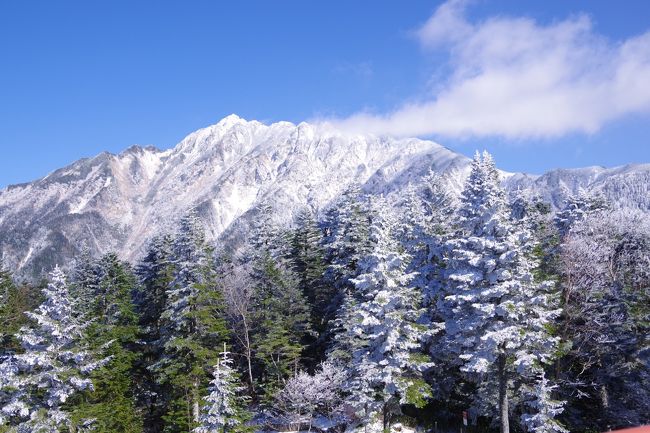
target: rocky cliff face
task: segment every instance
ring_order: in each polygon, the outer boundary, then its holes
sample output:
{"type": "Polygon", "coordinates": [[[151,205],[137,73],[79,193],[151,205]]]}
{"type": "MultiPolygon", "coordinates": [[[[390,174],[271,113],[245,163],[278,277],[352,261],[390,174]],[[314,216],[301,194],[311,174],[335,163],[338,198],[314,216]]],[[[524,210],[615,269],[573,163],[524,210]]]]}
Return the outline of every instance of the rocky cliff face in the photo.
{"type": "Polygon", "coordinates": [[[192,133],[170,151],[134,146],[117,155],[103,153],[94,158],[80,160],[37,181],[8,187],[0,192],[0,248],[6,265],[26,275],[35,275],[57,263],[66,263],[84,243],[97,253],[117,251],[126,259],[136,259],[149,237],[170,228],[189,208],[197,208],[205,222],[210,239],[217,238],[263,201],[272,202],[278,211],[277,218],[286,221],[304,204],[318,210],[323,208],[351,182],[365,184],[371,192],[380,192],[419,176],[431,167],[437,171],[449,173],[452,179],[461,179],[468,159],[432,142],[413,139],[400,140],[368,136],[348,136],[333,130],[303,123],[299,125],[284,122],[268,125],[229,116],[215,125],[192,133]]]}
{"type": "MultiPolygon", "coordinates": [[[[150,236],[172,228],[178,219],[191,208],[196,208],[205,222],[210,239],[215,240],[245,223],[257,205],[263,202],[273,203],[279,222],[289,222],[298,209],[306,205],[321,211],[352,182],[360,183],[370,193],[387,193],[407,183],[416,181],[431,169],[445,175],[452,189],[459,191],[468,171],[469,159],[431,141],[345,134],[321,125],[278,123],[267,125],[230,115],[214,125],[192,133],[172,149],[165,151],[134,146],[117,155],[103,153],[93,158],[80,160],[37,181],[8,187],[0,191],[0,247],[5,264],[23,275],[37,275],[58,263],[65,264],[85,243],[97,254],[115,250],[127,259],[137,259],[150,236]]],[[[552,171],[542,176],[504,174],[505,184],[510,190],[525,189],[539,193],[555,205],[580,188],[598,190],[622,204],[649,209],[650,164],[609,169],[597,168],[552,171]]]]}

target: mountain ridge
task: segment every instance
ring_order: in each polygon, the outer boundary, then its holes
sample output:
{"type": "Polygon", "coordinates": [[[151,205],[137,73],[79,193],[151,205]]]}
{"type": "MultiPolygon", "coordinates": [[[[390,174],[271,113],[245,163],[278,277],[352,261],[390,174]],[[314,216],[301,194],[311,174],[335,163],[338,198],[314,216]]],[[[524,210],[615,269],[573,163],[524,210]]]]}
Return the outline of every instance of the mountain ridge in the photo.
{"type": "MultiPolygon", "coordinates": [[[[245,224],[247,216],[260,203],[273,202],[279,222],[288,223],[302,205],[321,212],[352,182],[358,183],[370,194],[386,194],[419,179],[431,170],[442,173],[453,192],[459,192],[467,175],[470,159],[433,141],[347,133],[319,124],[279,122],[268,125],[231,115],[214,124],[190,133],[173,148],[162,151],[154,146],[134,145],[116,154],[106,152],[76,161],[34,181],[5,187],[0,192],[0,246],[3,262],[25,275],[37,275],[57,264],[66,264],[84,243],[96,254],[119,250],[123,258],[133,260],[138,257],[148,239],[157,233],[170,230],[178,219],[191,208],[197,208],[206,226],[208,238],[215,241],[233,226],[245,224]]],[[[539,195],[558,207],[563,199],[580,189],[599,190],[621,202],[646,210],[650,209],[650,199],[645,198],[650,182],[650,163],[630,166],[556,170],[540,175],[503,172],[504,184],[510,191],[523,190],[539,195]]]]}

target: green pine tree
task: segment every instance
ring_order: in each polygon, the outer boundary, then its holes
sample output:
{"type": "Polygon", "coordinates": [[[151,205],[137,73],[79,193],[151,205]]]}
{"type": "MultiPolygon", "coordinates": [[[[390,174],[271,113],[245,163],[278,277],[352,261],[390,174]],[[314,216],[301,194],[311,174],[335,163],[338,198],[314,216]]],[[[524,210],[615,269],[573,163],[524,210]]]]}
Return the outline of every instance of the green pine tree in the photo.
{"type": "Polygon", "coordinates": [[[310,330],[309,321],[309,309],[301,292],[294,274],[283,264],[277,262],[268,252],[258,262],[259,269],[257,274],[258,296],[256,314],[256,320],[259,325],[257,331],[253,336],[253,346],[255,350],[257,360],[262,369],[261,378],[265,394],[269,397],[282,385],[285,379],[301,368],[301,356],[305,347],[305,342],[310,330]]]}
{"type": "Polygon", "coordinates": [[[180,228],[174,240],[172,262],[174,267],[173,278],[166,291],[165,308],[161,316],[160,341],[163,357],[150,368],[155,372],[158,383],[162,386],[166,396],[166,412],[163,418],[165,432],[182,432],[189,431],[198,425],[202,395],[209,381],[212,367],[217,361],[217,354],[214,348],[219,347],[227,340],[229,335],[226,324],[222,294],[218,289],[211,249],[207,246],[203,229],[197,216],[192,212],[181,220],[180,228]]]}
{"type": "Polygon", "coordinates": [[[15,336],[21,327],[25,326],[29,321],[24,312],[33,310],[41,301],[40,288],[36,288],[25,284],[17,285],[13,280],[11,273],[4,269],[0,264],[0,357],[4,354],[20,351],[20,345],[15,336]]]}
{"type": "Polygon", "coordinates": [[[310,210],[304,209],[296,216],[297,228],[292,232],[291,241],[291,250],[289,257],[292,269],[296,276],[301,290],[309,306],[310,312],[310,323],[315,334],[305,355],[307,362],[314,368],[323,357],[328,338],[327,330],[329,322],[333,319],[336,311],[334,307],[337,303],[332,301],[338,296],[338,292],[334,285],[326,282],[324,276],[327,266],[325,262],[325,250],[323,246],[323,236],[318,224],[310,210]]]}
{"type": "Polygon", "coordinates": [[[93,302],[88,313],[92,322],[88,329],[87,336],[90,348],[109,359],[107,363],[92,373],[94,391],[85,392],[74,414],[80,419],[95,419],[93,431],[100,433],[118,432],[133,433],[143,432],[142,416],[137,411],[135,401],[135,367],[138,357],[135,346],[138,335],[138,319],[132,299],[132,293],[136,285],[136,280],[128,265],[120,261],[116,255],[111,253],[104,256],[95,265],[93,302]]]}
{"type": "Polygon", "coordinates": [[[137,397],[139,406],[143,415],[146,432],[158,432],[162,430],[164,422],[162,418],[167,409],[167,393],[165,389],[158,381],[152,366],[161,360],[164,349],[160,343],[163,312],[166,304],[166,292],[174,278],[173,247],[173,237],[169,235],[162,235],[152,239],[142,260],[136,268],[136,274],[139,280],[138,289],[135,296],[141,334],[139,338],[139,345],[138,350],[141,356],[136,367],[139,380],[137,397]]]}
{"type": "Polygon", "coordinates": [[[300,278],[293,270],[288,257],[291,251],[291,236],[284,236],[272,222],[270,206],[262,206],[254,227],[246,255],[250,262],[252,282],[255,286],[252,317],[256,325],[251,334],[251,341],[255,359],[256,380],[266,399],[270,399],[289,376],[300,369],[303,354],[311,336],[310,310],[300,285],[300,278]]]}

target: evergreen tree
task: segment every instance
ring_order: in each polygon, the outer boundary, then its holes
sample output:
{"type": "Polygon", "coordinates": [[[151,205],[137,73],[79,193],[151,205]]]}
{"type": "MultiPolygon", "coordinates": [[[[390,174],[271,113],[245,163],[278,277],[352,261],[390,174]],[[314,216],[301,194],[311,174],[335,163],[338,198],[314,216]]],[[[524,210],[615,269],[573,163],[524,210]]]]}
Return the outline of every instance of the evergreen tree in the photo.
{"type": "Polygon", "coordinates": [[[356,340],[352,349],[352,371],[350,385],[350,403],[369,417],[381,413],[385,429],[389,426],[391,415],[397,412],[400,404],[411,404],[422,407],[431,391],[422,378],[421,371],[427,365],[418,354],[426,328],[416,322],[423,312],[421,308],[422,294],[410,284],[415,275],[405,272],[411,257],[401,247],[394,234],[397,224],[384,199],[373,204],[373,218],[370,234],[374,249],[359,260],[359,276],[352,280],[355,285],[355,290],[361,300],[348,315],[349,322],[344,325],[351,340],[356,340]]]}
{"type": "Polygon", "coordinates": [[[174,266],[172,261],[173,238],[168,235],[161,235],[153,238],[149,243],[145,254],[135,271],[139,281],[138,290],[136,294],[136,303],[141,327],[147,342],[154,342],[160,338],[161,318],[165,308],[167,290],[173,279],[174,266]]]}
{"type": "Polygon", "coordinates": [[[208,387],[208,394],[204,399],[205,404],[199,419],[199,426],[194,429],[194,433],[223,433],[240,430],[247,418],[244,408],[245,400],[238,395],[245,389],[237,385],[239,381],[236,370],[231,366],[232,362],[224,344],[224,351],[220,353],[220,357],[213,371],[213,377],[208,387]]]}
{"type": "Polygon", "coordinates": [[[412,257],[409,271],[417,273],[414,284],[422,290],[428,303],[433,303],[436,295],[436,289],[440,286],[443,245],[450,231],[452,217],[454,209],[454,201],[441,177],[431,170],[419,186],[410,185],[400,194],[400,198],[397,203],[397,207],[402,215],[399,222],[400,228],[400,240],[412,257]]]}
{"type": "Polygon", "coordinates": [[[51,281],[43,291],[45,301],[33,312],[26,313],[34,323],[34,328],[22,328],[17,336],[22,345],[23,353],[11,355],[0,365],[0,391],[6,399],[0,411],[0,425],[14,426],[19,432],[57,432],[67,428],[74,428],[70,414],[66,405],[76,393],[94,387],[88,374],[102,365],[103,361],[93,360],[91,354],[82,347],[83,332],[88,323],[79,323],[73,315],[72,304],[63,272],[57,267],[51,274],[51,281]]]}
{"type": "Polygon", "coordinates": [[[413,184],[408,184],[399,194],[396,208],[400,210],[401,217],[396,226],[396,234],[398,238],[411,255],[419,253],[424,249],[423,244],[425,236],[425,227],[427,224],[427,217],[425,214],[425,206],[419,188],[413,184]]]}
{"type": "Polygon", "coordinates": [[[338,292],[334,306],[335,313],[328,330],[330,341],[327,356],[331,361],[349,362],[354,344],[346,330],[346,324],[352,320],[350,316],[355,307],[362,301],[362,297],[355,290],[353,280],[358,274],[358,261],[366,254],[372,250],[372,242],[370,238],[370,214],[368,207],[367,198],[363,197],[359,185],[353,184],[346,189],[337,203],[328,214],[326,225],[326,262],[328,266],[325,273],[325,280],[335,288],[338,292]]]}
{"type": "Polygon", "coordinates": [[[156,375],[158,383],[164,386],[168,399],[164,418],[166,432],[188,431],[198,424],[199,419],[201,392],[208,380],[209,369],[216,361],[212,348],[218,346],[228,338],[222,295],[217,286],[211,249],[207,246],[203,229],[196,213],[191,212],[181,219],[179,230],[173,242],[173,278],[165,293],[165,308],[161,316],[161,337],[158,343],[163,351],[161,359],[150,367],[156,375]]]}
{"type": "MultiPolygon", "coordinates": [[[[426,309],[424,320],[430,322],[432,330],[438,329],[440,320],[436,307],[439,290],[444,280],[444,264],[443,259],[444,243],[450,233],[455,202],[441,176],[431,170],[418,185],[411,184],[398,193],[397,208],[401,214],[398,224],[401,242],[412,258],[406,272],[415,274],[411,285],[423,294],[423,305],[426,309]]],[[[452,397],[451,391],[458,378],[450,370],[438,369],[430,369],[427,373],[427,378],[437,398],[449,401],[452,397]]],[[[444,356],[434,350],[430,355],[434,363],[444,363],[444,356]]],[[[425,347],[436,347],[431,339],[435,338],[436,332],[430,332],[424,344],[425,347]]]]}
{"type": "Polygon", "coordinates": [[[0,308],[5,309],[8,304],[12,289],[15,287],[11,274],[11,273],[5,270],[1,262],[0,264],[0,308]]]}
{"type": "Polygon", "coordinates": [[[371,249],[369,238],[369,228],[370,224],[364,198],[358,185],[353,184],[345,190],[332,211],[328,213],[327,229],[327,258],[328,268],[326,273],[327,279],[343,293],[352,288],[353,284],[350,279],[356,277],[357,261],[371,249]]]}
{"type": "Polygon", "coordinates": [[[572,195],[565,200],[563,208],[555,215],[554,221],[559,233],[560,237],[564,238],[575,224],[583,219],[587,216],[601,210],[607,209],[608,205],[606,201],[602,196],[581,190],[578,194],[572,195]]]}
{"type": "Polygon", "coordinates": [[[299,370],[301,358],[310,332],[309,307],[301,290],[298,277],[293,271],[290,263],[282,253],[290,250],[289,245],[282,245],[288,240],[280,235],[278,229],[272,224],[270,210],[268,206],[261,214],[254,228],[252,242],[250,248],[252,279],[256,287],[255,292],[253,320],[258,324],[251,337],[256,360],[259,366],[259,377],[263,385],[267,398],[271,398],[275,391],[291,373],[299,370]]]}
{"type": "Polygon", "coordinates": [[[164,353],[164,348],[161,342],[162,315],[167,301],[167,290],[174,277],[173,251],[172,253],[173,242],[172,235],[162,235],[153,238],[148,245],[145,255],[136,268],[136,274],[139,282],[135,300],[141,334],[139,348],[140,357],[136,366],[139,376],[137,393],[138,405],[143,408],[145,432],[157,432],[163,430],[163,422],[162,418],[166,410],[167,394],[164,388],[156,379],[156,375],[152,368],[162,357],[164,353]]]}
{"type": "Polygon", "coordinates": [[[70,294],[75,304],[74,314],[83,319],[92,316],[94,305],[96,301],[95,296],[98,290],[96,286],[97,280],[97,275],[96,262],[93,258],[90,250],[84,243],[79,254],[74,260],[70,284],[70,294]]]}
{"type": "Polygon", "coordinates": [[[535,433],[568,433],[568,430],[561,425],[557,420],[558,416],[564,411],[564,402],[556,400],[552,398],[552,393],[557,387],[550,384],[548,380],[542,372],[534,387],[531,390],[531,399],[525,404],[532,410],[532,414],[526,413],[522,415],[522,424],[527,427],[527,431],[535,433]]]}
{"type": "Polygon", "coordinates": [[[142,419],[135,406],[135,366],[137,361],[136,342],[139,334],[138,319],[132,299],[136,284],[136,280],[128,264],[122,263],[114,253],[109,253],[93,264],[94,273],[93,280],[89,280],[93,302],[88,306],[89,310],[87,316],[92,320],[87,332],[87,339],[92,349],[108,359],[107,363],[93,372],[91,376],[94,384],[94,391],[84,393],[77,406],[75,417],[82,419],[94,418],[94,432],[107,433],[117,431],[128,433],[142,432],[142,419]]]}
{"type": "Polygon", "coordinates": [[[334,318],[337,292],[333,284],[326,282],[324,278],[326,267],[322,233],[311,211],[304,208],[298,215],[296,219],[297,226],[292,235],[290,260],[292,269],[298,279],[298,283],[310,308],[310,321],[312,329],[317,333],[317,337],[310,346],[309,353],[305,355],[311,359],[312,366],[322,358],[327,341],[328,323],[334,318]]]}
{"type": "Polygon", "coordinates": [[[26,284],[16,284],[13,280],[11,273],[3,268],[0,263],[0,361],[4,356],[21,351],[21,346],[20,341],[15,336],[21,328],[29,323],[29,318],[23,313],[37,307],[41,300],[41,296],[38,293],[38,289],[26,284]]]}
{"type": "Polygon", "coordinates": [[[548,333],[549,326],[558,313],[551,295],[552,283],[534,281],[533,272],[537,264],[530,254],[534,246],[529,232],[511,221],[504,191],[499,184],[498,172],[490,155],[485,152],[482,157],[477,154],[474,159],[470,176],[462,193],[458,216],[458,231],[447,243],[446,266],[445,276],[448,282],[442,289],[444,296],[440,298],[438,308],[445,321],[445,333],[440,350],[449,354],[467,378],[479,385],[476,405],[480,407],[498,395],[498,414],[502,433],[509,432],[509,399],[511,388],[528,379],[552,359],[558,340],[548,333]]]}
{"type": "Polygon", "coordinates": [[[427,219],[427,225],[426,232],[430,235],[440,235],[448,232],[450,224],[449,220],[453,217],[456,206],[456,199],[450,191],[445,179],[439,174],[431,170],[422,180],[422,189],[421,193],[424,209],[424,213],[427,219]]]}
{"type": "Polygon", "coordinates": [[[9,342],[13,335],[10,329],[9,325],[11,321],[11,317],[13,312],[12,303],[12,297],[15,296],[15,285],[10,273],[4,269],[4,268],[0,262],[0,358],[10,351],[9,346],[14,346],[9,342]]]}
{"type": "Polygon", "coordinates": [[[283,382],[288,376],[299,369],[307,335],[309,331],[309,310],[295,278],[286,266],[279,265],[272,258],[268,257],[260,263],[259,273],[260,277],[256,279],[258,297],[256,303],[256,316],[259,326],[253,337],[253,343],[257,359],[262,365],[263,370],[262,377],[266,393],[270,396],[283,382]]]}

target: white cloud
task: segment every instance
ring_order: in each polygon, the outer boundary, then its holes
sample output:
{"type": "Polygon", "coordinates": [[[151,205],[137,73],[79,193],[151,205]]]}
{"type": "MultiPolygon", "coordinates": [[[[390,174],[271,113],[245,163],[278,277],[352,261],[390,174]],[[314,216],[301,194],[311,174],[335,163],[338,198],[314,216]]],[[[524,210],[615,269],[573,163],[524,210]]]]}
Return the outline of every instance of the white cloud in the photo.
{"type": "Polygon", "coordinates": [[[508,138],[529,138],[556,137],[572,132],[595,133],[606,123],[626,115],[650,111],[650,31],[627,40],[614,42],[597,34],[589,17],[581,14],[546,26],[528,18],[508,17],[493,17],[478,23],[470,23],[464,15],[466,4],[463,0],[451,0],[441,6],[416,33],[419,42],[426,51],[443,48],[448,50],[452,72],[442,84],[438,83],[436,94],[418,102],[405,104],[391,113],[381,114],[362,112],[345,119],[329,120],[337,126],[349,130],[404,136],[437,135],[452,137],[483,136],[500,136],[508,138]]]}

